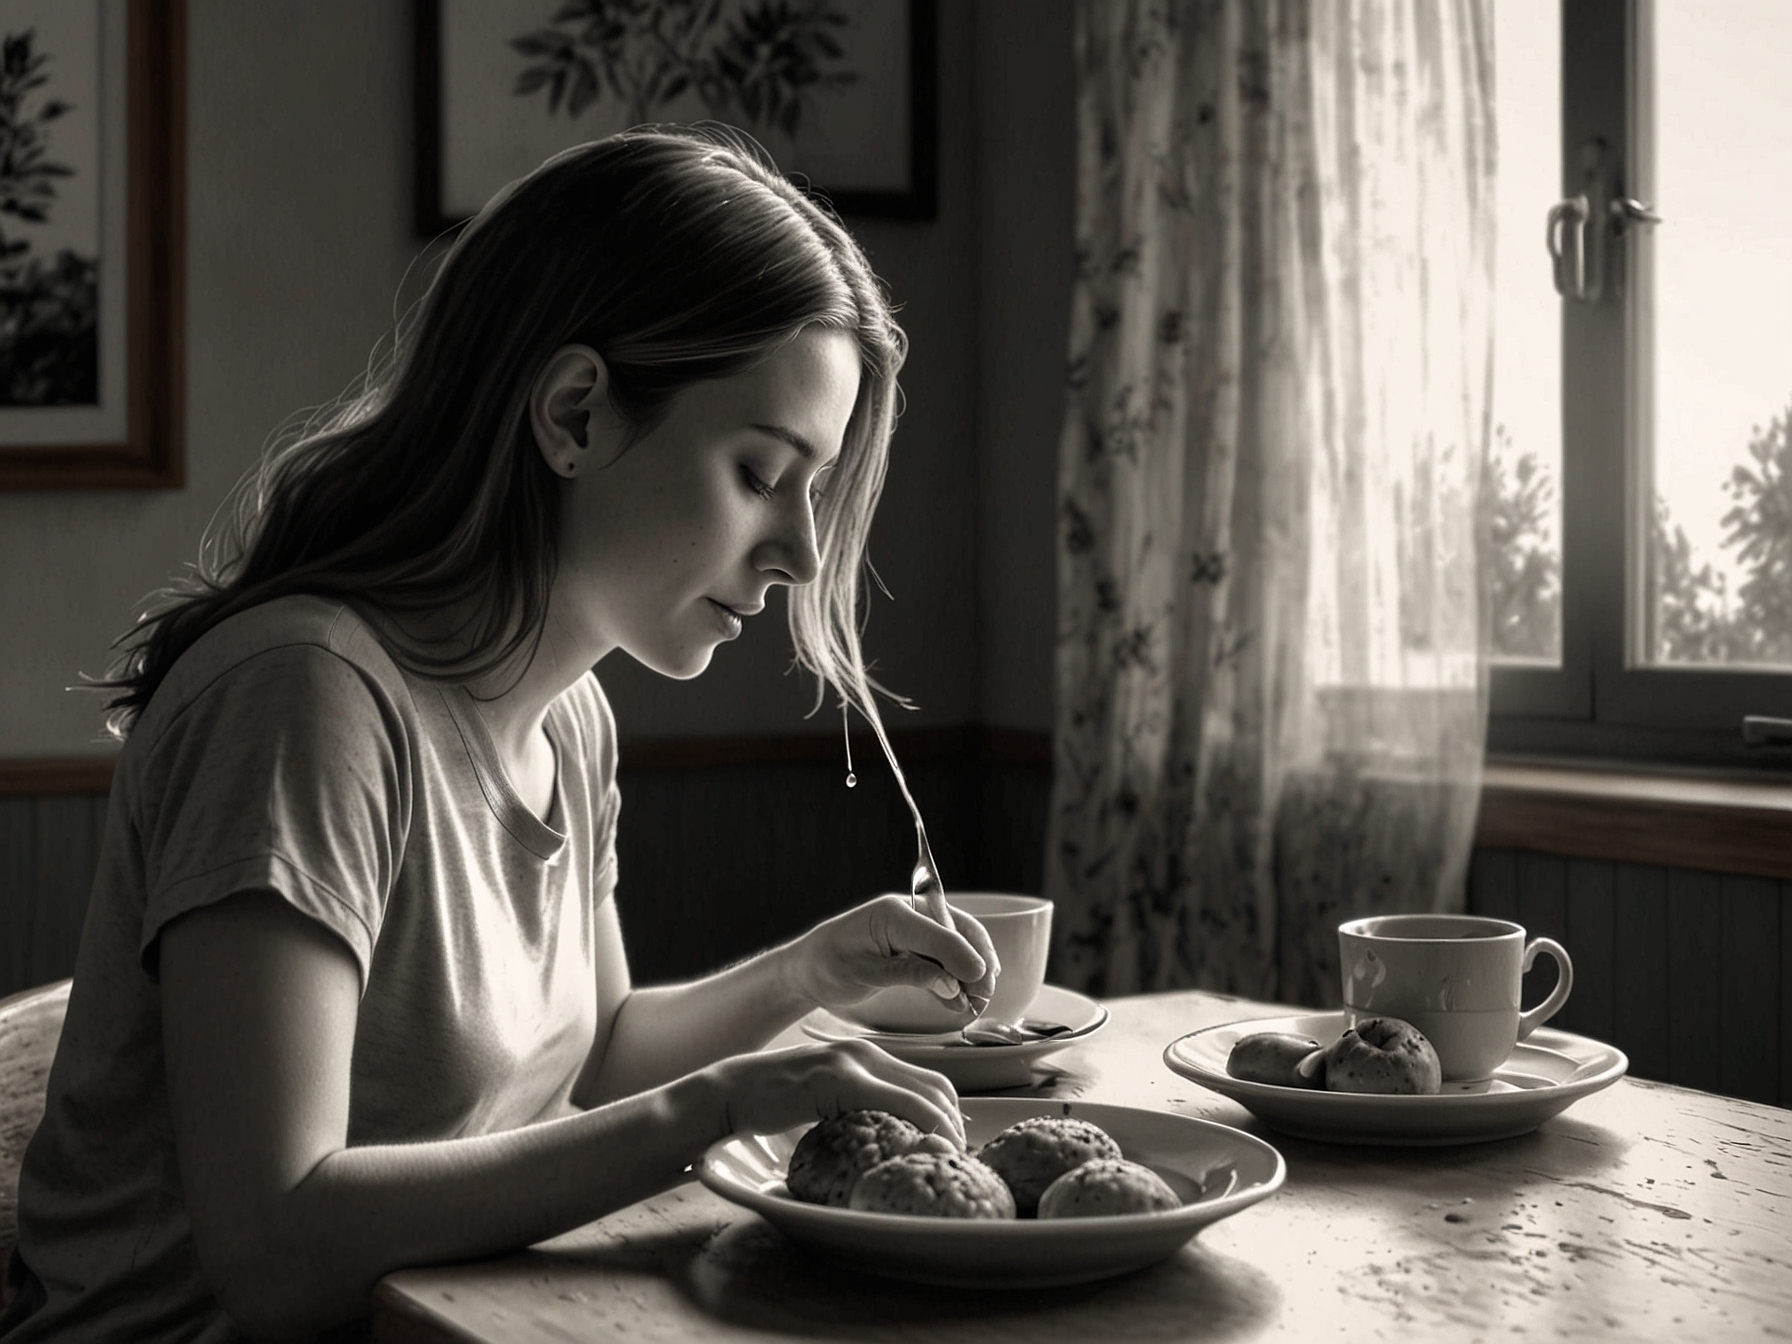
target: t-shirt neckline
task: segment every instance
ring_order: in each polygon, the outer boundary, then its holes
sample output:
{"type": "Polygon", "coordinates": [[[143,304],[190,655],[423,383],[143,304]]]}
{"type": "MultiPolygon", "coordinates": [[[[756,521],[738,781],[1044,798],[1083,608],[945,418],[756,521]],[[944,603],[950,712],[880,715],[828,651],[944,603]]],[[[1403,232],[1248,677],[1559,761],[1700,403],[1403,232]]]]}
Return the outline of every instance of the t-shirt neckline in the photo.
{"type": "Polygon", "coordinates": [[[557,720],[557,703],[550,706],[543,725],[555,757],[555,775],[548,821],[542,819],[521,799],[500,762],[486,726],[469,691],[463,686],[456,685],[442,688],[443,700],[458,728],[486,801],[497,819],[512,836],[538,857],[551,861],[566,845],[563,781],[565,754],[557,720]]]}

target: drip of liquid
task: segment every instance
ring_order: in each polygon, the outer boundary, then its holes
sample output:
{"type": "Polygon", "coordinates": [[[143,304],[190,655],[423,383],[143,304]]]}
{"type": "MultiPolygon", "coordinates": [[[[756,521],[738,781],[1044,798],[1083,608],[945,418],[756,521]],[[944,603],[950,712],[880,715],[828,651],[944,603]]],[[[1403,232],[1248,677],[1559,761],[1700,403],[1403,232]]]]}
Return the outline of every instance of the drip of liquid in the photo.
{"type": "Polygon", "coordinates": [[[842,704],[843,734],[848,768],[845,783],[848,788],[856,787],[857,779],[853,769],[847,706],[843,700],[842,704]]]}

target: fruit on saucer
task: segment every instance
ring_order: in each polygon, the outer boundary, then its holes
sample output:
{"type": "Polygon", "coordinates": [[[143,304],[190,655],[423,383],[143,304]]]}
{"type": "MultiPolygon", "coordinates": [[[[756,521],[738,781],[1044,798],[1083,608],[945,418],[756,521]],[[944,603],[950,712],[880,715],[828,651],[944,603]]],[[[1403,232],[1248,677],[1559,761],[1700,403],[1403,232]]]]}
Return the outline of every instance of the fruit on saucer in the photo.
{"type": "Polygon", "coordinates": [[[1284,1032],[1259,1032],[1240,1038],[1231,1049],[1226,1065],[1226,1073],[1241,1080],[1290,1087],[1322,1087],[1325,1081],[1314,1066],[1305,1075],[1299,1070],[1302,1062],[1323,1052],[1320,1043],[1312,1037],[1284,1032]]]}
{"type": "Polygon", "coordinates": [[[1364,1018],[1328,1046],[1322,1047],[1315,1038],[1284,1032],[1261,1032],[1241,1037],[1231,1048],[1226,1065],[1228,1075],[1246,1081],[1289,1087],[1387,1095],[1433,1095],[1441,1090],[1441,1067],[1433,1046],[1423,1034],[1406,1021],[1390,1017],[1364,1018]]]}
{"type": "Polygon", "coordinates": [[[1331,1091],[1403,1095],[1433,1095],[1441,1090],[1441,1066],[1434,1048],[1426,1037],[1406,1021],[1388,1016],[1363,1018],[1324,1051],[1325,1086],[1331,1091]]]}

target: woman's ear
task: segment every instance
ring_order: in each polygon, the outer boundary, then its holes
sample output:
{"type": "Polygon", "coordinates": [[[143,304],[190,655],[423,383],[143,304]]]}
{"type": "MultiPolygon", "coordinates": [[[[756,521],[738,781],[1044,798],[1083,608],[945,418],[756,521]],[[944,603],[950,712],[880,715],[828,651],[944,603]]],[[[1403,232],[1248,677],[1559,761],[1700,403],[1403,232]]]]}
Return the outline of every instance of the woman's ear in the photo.
{"type": "Polygon", "coordinates": [[[529,417],[537,445],[551,470],[566,478],[608,463],[617,450],[621,424],[609,402],[607,366],[601,356],[589,346],[576,344],[561,347],[548,360],[534,383],[529,400],[529,417]]]}

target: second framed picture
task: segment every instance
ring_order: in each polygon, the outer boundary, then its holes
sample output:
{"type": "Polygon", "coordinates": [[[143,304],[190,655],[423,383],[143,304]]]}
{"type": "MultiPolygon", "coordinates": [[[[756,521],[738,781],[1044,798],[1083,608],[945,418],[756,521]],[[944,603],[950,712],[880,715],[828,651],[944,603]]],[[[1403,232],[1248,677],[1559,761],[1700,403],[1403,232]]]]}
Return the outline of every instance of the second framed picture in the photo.
{"type": "Polygon", "coordinates": [[[416,228],[432,236],[477,212],[494,193],[563,148],[644,123],[721,121],[744,130],[764,145],[784,171],[807,181],[845,214],[931,220],[937,196],[936,0],[666,0],[415,0],[417,124],[416,228]]]}

